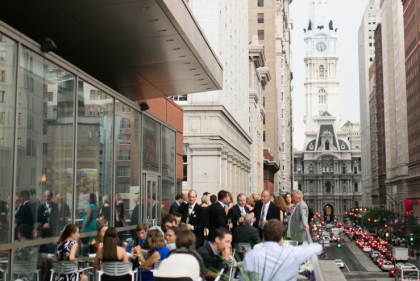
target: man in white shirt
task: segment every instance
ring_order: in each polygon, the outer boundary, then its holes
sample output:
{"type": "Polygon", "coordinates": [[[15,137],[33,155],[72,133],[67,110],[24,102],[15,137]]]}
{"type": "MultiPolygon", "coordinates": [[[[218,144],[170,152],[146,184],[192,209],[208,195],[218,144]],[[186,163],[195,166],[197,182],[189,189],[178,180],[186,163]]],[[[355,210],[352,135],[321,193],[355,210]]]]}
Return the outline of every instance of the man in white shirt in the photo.
{"type": "MultiPolygon", "coordinates": [[[[298,275],[300,265],[315,254],[318,255],[322,253],[322,246],[316,242],[305,246],[290,246],[286,247],[280,246],[279,241],[282,239],[284,231],[284,226],[279,220],[271,219],[265,223],[263,231],[265,239],[262,246],[247,253],[243,261],[243,267],[246,272],[250,276],[250,280],[257,280],[261,281],[270,280],[295,281],[298,275]]],[[[246,280],[241,274],[239,280],[241,281],[246,280]]]]}

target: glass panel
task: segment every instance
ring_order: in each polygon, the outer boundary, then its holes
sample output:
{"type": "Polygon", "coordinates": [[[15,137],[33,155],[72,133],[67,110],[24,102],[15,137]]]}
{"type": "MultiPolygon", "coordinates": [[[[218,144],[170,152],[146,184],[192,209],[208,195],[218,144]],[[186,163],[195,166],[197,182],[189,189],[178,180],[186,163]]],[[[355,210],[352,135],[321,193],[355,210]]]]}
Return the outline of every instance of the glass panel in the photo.
{"type": "Polygon", "coordinates": [[[86,82],[80,81],[78,89],[78,123],[77,132],[78,136],[76,169],[77,185],[76,189],[77,223],[80,227],[81,232],[92,232],[92,236],[96,234],[98,213],[102,214],[100,221],[109,225],[113,225],[114,221],[111,219],[110,210],[112,202],[111,192],[112,180],[113,154],[113,119],[114,99],[86,82]]]}
{"type": "Polygon", "coordinates": [[[160,140],[160,124],[154,120],[144,115],[143,130],[143,170],[146,170],[154,172],[160,172],[160,140]]]}
{"type": "MultiPolygon", "coordinates": [[[[0,254],[0,280],[4,281],[9,280],[10,280],[9,275],[10,269],[9,267],[11,263],[10,259],[11,255],[10,256],[10,251],[1,251],[0,254]]],[[[0,35],[1,37],[1,33],[0,35]]]]}
{"type": "MultiPolygon", "coordinates": [[[[39,251],[39,247],[35,246],[23,248],[17,248],[14,253],[13,258],[13,266],[11,272],[10,280],[40,280],[36,276],[41,273],[38,270],[42,263],[40,258],[41,256],[39,251]]],[[[29,238],[22,238],[22,235],[27,236],[28,234],[31,235],[31,231],[27,234],[22,234],[24,233],[19,232],[19,237],[21,237],[23,242],[29,238]]]]}
{"type": "Polygon", "coordinates": [[[155,175],[145,175],[145,188],[146,208],[145,212],[146,218],[150,226],[158,224],[160,221],[160,214],[161,212],[159,200],[159,194],[158,196],[159,190],[158,177],[155,175]]]}
{"type": "Polygon", "coordinates": [[[171,202],[175,199],[176,185],[175,169],[176,163],[176,133],[168,128],[163,126],[162,129],[162,203],[162,213],[169,213],[169,208],[171,202]]]}
{"type": "Polygon", "coordinates": [[[136,208],[137,216],[133,216],[131,215],[135,206],[138,202],[138,196],[133,196],[140,191],[139,184],[140,186],[140,149],[140,113],[132,109],[127,105],[119,101],[116,101],[116,131],[116,143],[115,147],[117,156],[116,163],[116,192],[119,193],[121,200],[117,201],[118,218],[119,222],[115,224],[116,226],[135,225],[139,223],[138,217],[139,211],[139,207],[136,208]],[[131,221],[132,217],[135,220],[131,221]]]}
{"type": "Polygon", "coordinates": [[[0,115],[5,117],[1,120],[0,129],[0,243],[6,243],[11,241],[9,229],[11,229],[11,215],[14,212],[10,212],[11,204],[12,182],[12,169],[13,157],[15,110],[16,74],[17,61],[16,63],[17,53],[17,43],[9,38],[0,33],[0,38],[4,38],[0,42],[0,51],[4,51],[4,59],[0,61],[0,72],[4,71],[5,75],[4,81],[0,81],[0,115]]]}
{"type": "Polygon", "coordinates": [[[16,191],[20,194],[16,199],[16,204],[20,206],[15,214],[17,229],[20,225],[40,223],[44,230],[41,237],[58,236],[62,228],[71,218],[72,198],[71,194],[72,180],[71,174],[74,144],[73,140],[74,130],[73,120],[74,116],[75,76],[28,49],[23,47],[21,55],[19,75],[20,83],[17,109],[21,120],[18,125],[18,149],[16,185],[16,191]],[[48,100],[48,92],[53,96],[52,100],[48,100]]]}

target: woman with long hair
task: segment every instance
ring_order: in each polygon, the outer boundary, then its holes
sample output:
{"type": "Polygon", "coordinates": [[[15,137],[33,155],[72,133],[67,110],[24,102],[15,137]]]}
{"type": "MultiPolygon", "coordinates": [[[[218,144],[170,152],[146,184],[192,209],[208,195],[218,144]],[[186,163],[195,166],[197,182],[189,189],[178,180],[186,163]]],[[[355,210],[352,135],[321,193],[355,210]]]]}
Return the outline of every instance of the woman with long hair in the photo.
{"type": "MultiPolygon", "coordinates": [[[[110,227],[105,231],[103,243],[103,246],[100,250],[99,248],[94,261],[94,266],[96,269],[100,269],[100,262],[115,262],[119,261],[124,262],[128,262],[128,258],[126,254],[125,249],[119,246],[118,245],[118,233],[115,227],[110,227]]],[[[116,280],[120,281],[125,280],[131,280],[130,275],[122,276],[108,276],[104,274],[102,277],[102,280],[106,281],[112,280],[116,280]]]]}
{"type": "Polygon", "coordinates": [[[103,242],[106,230],[108,229],[108,226],[104,225],[101,225],[98,229],[96,237],[91,241],[89,248],[89,252],[92,253],[96,253],[99,249],[103,247],[103,242]]]}
{"type": "Polygon", "coordinates": [[[254,209],[255,203],[260,199],[258,194],[254,194],[256,193],[252,194],[246,199],[246,205],[248,208],[250,212],[254,209]]]}
{"type": "MultiPolygon", "coordinates": [[[[76,225],[72,224],[67,224],[64,229],[58,241],[57,249],[56,253],[56,257],[58,261],[67,261],[76,262],[76,255],[78,247],[77,239],[79,238],[79,229],[76,225]]],[[[77,273],[66,275],[55,275],[55,281],[72,281],[77,280],[77,273]]],[[[81,281],[86,281],[88,280],[87,276],[81,273],[80,278],[81,281]]]]}
{"type": "Polygon", "coordinates": [[[287,223],[288,219],[291,215],[295,206],[296,205],[292,203],[292,198],[290,193],[288,192],[284,195],[284,199],[286,203],[286,214],[284,223],[287,223]]]}
{"type": "Polygon", "coordinates": [[[153,275],[151,271],[146,269],[154,268],[156,263],[161,261],[166,258],[170,251],[165,245],[165,241],[162,232],[158,229],[150,229],[147,234],[147,240],[150,247],[148,254],[147,253],[148,258],[143,257],[140,247],[138,246],[135,247],[134,250],[138,255],[138,260],[139,266],[142,270],[141,271],[141,281],[153,281],[153,275]]]}
{"type": "Polygon", "coordinates": [[[280,220],[283,224],[284,223],[284,219],[285,213],[287,210],[285,200],[280,196],[274,196],[273,203],[279,207],[280,211],[280,220]]]}
{"type": "MultiPolygon", "coordinates": [[[[90,193],[87,199],[88,205],[84,211],[84,216],[82,222],[82,227],[81,232],[87,232],[96,231],[97,229],[97,225],[96,221],[98,210],[97,206],[96,205],[96,196],[94,193],[90,193]]],[[[90,241],[94,238],[92,237],[91,236],[90,241]]]]}
{"type": "MultiPolygon", "coordinates": [[[[102,205],[100,209],[99,210],[98,217],[100,222],[104,224],[110,225],[111,223],[111,214],[110,199],[109,195],[104,195],[102,198],[102,205]]],[[[117,210],[116,211],[117,213],[117,210]]]]}

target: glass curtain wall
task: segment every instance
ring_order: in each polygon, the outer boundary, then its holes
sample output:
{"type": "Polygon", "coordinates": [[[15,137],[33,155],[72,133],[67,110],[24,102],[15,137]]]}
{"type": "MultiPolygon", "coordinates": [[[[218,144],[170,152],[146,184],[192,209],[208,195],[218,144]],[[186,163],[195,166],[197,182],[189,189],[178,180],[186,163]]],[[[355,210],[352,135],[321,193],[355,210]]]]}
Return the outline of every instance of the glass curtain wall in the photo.
{"type": "Polygon", "coordinates": [[[166,127],[162,127],[162,191],[162,214],[168,214],[170,205],[173,201],[176,195],[175,193],[176,189],[175,173],[176,159],[176,133],[172,130],[166,127]]]}
{"type": "Polygon", "coordinates": [[[13,180],[12,176],[13,168],[12,164],[14,156],[14,139],[15,117],[16,82],[17,52],[17,43],[0,33],[0,122],[0,243],[7,243],[12,241],[11,232],[12,215],[14,214],[12,207],[12,198],[11,194],[13,189],[12,187],[13,180]]]}
{"type": "Polygon", "coordinates": [[[143,113],[133,104],[123,102],[124,98],[106,88],[97,85],[94,80],[81,74],[71,72],[72,66],[58,61],[54,63],[25,46],[26,41],[17,34],[14,40],[0,33],[0,279],[7,280],[27,278],[34,279],[38,273],[41,280],[48,280],[59,235],[66,224],[75,223],[81,231],[80,255],[87,255],[87,242],[96,235],[97,227],[101,224],[120,227],[120,239],[130,236],[127,229],[134,229],[136,224],[151,219],[158,224],[175,196],[175,182],[176,132],[143,113]],[[15,40],[22,40],[21,45],[15,40]]]}
{"type": "Polygon", "coordinates": [[[18,234],[20,225],[31,225],[42,229],[41,238],[58,236],[63,227],[71,220],[72,209],[71,198],[72,181],[71,172],[73,167],[74,131],[73,117],[74,118],[75,76],[63,69],[53,64],[27,48],[22,47],[20,56],[18,100],[17,105],[17,152],[15,200],[17,208],[15,212],[15,241],[21,241],[18,234]]]}
{"type": "Polygon", "coordinates": [[[116,141],[115,145],[116,155],[116,166],[115,188],[117,201],[115,203],[117,211],[116,215],[118,220],[115,225],[121,227],[132,225],[137,225],[139,222],[139,207],[135,208],[139,202],[140,182],[140,140],[141,114],[122,102],[116,101],[115,135],[116,141]]]}
{"type": "Polygon", "coordinates": [[[113,142],[114,98],[88,83],[79,79],[77,102],[77,142],[75,206],[76,206],[76,218],[75,222],[79,225],[81,232],[91,232],[91,238],[95,235],[99,224],[106,224],[113,227],[114,221],[111,215],[113,209],[111,205],[113,201],[112,193],[113,155],[113,142]]]}
{"type": "Polygon", "coordinates": [[[144,175],[143,176],[143,197],[145,201],[144,219],[149,220],[149,224],[155,224],[160,222],[161,214],[161,198],[159,198],[160,182],[160,177],[156,176],[160,173],[161,153],[161,128],[160,124],[153,119],[147,116],[143,116],[143,151],[142,166],[144,175]]]}

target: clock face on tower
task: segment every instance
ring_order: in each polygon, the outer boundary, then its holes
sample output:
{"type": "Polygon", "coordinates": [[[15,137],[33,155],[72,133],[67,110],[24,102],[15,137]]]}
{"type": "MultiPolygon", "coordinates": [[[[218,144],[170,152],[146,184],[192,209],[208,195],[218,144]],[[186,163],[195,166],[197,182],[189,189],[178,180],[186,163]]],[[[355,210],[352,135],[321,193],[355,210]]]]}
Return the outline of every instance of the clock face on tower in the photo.
{"type": "Polygon", "coordinates": [[[324,42],[318,42],[316,45],[316,49],[320,52],[322,52],[326,50],[327,46],[324,42]]]}

